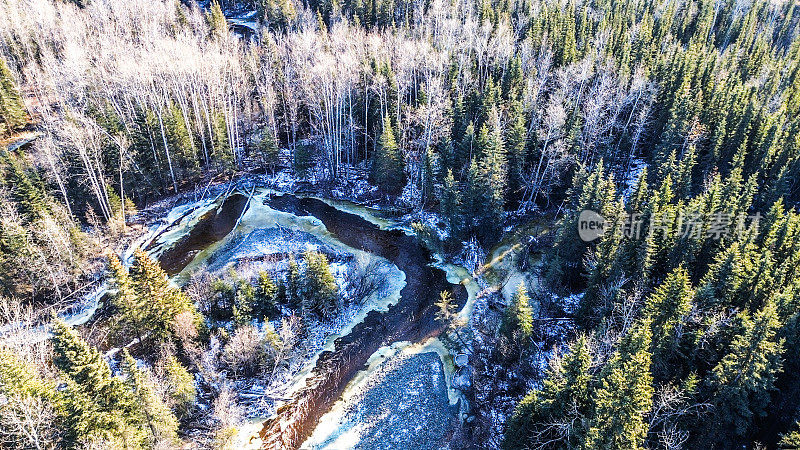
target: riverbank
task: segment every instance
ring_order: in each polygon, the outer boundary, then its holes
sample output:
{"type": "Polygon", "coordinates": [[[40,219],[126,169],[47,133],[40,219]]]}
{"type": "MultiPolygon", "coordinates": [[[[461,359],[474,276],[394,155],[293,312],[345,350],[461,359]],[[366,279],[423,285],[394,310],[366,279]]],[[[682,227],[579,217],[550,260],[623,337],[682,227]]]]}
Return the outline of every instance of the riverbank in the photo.
{"type": "MultiPolygon", "coordinates": [[[[255,177],[228,184],[213,186],[206,190],[206,199],[192,202],[198,210],[186,213],[176,229],[164,232],[152,242],[151,250],[159,255],[167,270],[176,274],[176,280],[183,283],[199,270],[220,270],[243,254],[255,259],[272,251],[298,252],[293,243],[312,244],[304,235],[311,236],[322,244],[365,259],[376,258],[390,263],[394,267],[403,267],[402,278],[394,275],[385,278],[405,284],[392,283],[399,294],[382,293],[354,314],[347,314],[343,326],[329,328],[325,345],[310,356],[306,368],[295,374],[293,386],[282,394],[294,399],[278,409],[278,417],[287,404],[296,404],[308,397],[328,399],[326,403],[306,401],[317,406],[313,415],[323,415],[356,374],[362,371],[364,364],[381,346],[408,339],[418,342],[438,335],[443,328],[434,318],[433,300],[440,290],[455,287],[460,304],[467,304],[467,294],[460,285],[452,286],[448,281],[459,283],[465,274],[448,275],[432,265],[436,260],[408,230],[392,229],[402,225],[385,217],[379,211],[343,200],[279,193],[268,187],[257,187],[263,178],[255,177]],[[269,230],[285,230],[295,234],[285,240],[275,240],[276,232],[269,230]],[[409,290],[409,273],[414,279],[409,290]],[[262,240],[270,238],[267,246],[262,240]],[[316,384],[323,379],[327,384],[316,384]]],[[[449,421],[457,416],[451,406],[433,406],[432,414],[446,414],[449,421]]],[[[448,380],[445,359],[437,357],[442,380],[448,380]]],[[[309,435],[316,427],[317,420],[306,421],[306,431],[309,435]]],[[[450,405],[449,383],[445,382],[445,405],[450,405]]],[[[402,366],[407,368],[419,363],[415,357],[402,366]]],[[[414,417],[403,417],[398,420],[414,421],[414,417]]],[[[244,435],[240,442],[252,440],[244,435]]],[[[271,438],[261,433],[267,443],[271,438]]],[[[432,367],[426,361],[423,367],[432,367]]]]}

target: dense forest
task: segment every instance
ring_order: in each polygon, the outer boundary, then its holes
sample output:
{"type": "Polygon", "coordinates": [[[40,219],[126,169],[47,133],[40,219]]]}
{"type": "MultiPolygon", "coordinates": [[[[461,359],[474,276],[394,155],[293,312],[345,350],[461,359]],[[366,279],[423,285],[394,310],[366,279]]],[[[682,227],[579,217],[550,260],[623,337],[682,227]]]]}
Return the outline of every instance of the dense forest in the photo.
{"type": "Polygon", "coordinates": [[[124,251],[147,226],[147,210],[165,200],[245,178],[286,179],[320,195],[354,200],[404,215],[431,252],[469,267],[481,287],[479,307],[469,321],[456,318],[457,301],[446,290],[433,296],[448,345],[470,354],[469,421],[462,421],[449,443],[450,448],[800,448],[800,183],[800,6],[794,1],[736,0],[379,0],[318,1],[270,0],[200,4],[163,0],[4,0],[0,5],[0,391],[0,448],[175,448],[192,441],[200,448],[230,448],[244,413],[222,371],[235,381],[295,372],[314,325],[335,322],[347,309],[375,291],[374,267],[350,263],[344,284],[338,277],[336,253],[302,249],[268,269],[200,274],[179,287],[156,258],[139,249],[126,261],[124,251]],[[525,280],[507,300],[488,255],[513,240],[524,256],[515,263],[525,280]],[[59,317],[74,301],[102,284],[111,286],[108,304],[90,325],[72,326],[59,317]],[[587,209],[603,219],[603,231],[589,240],[580,234],[587,209]],[[255,10],[246,32],[230,30],[226,18],[255,10]]]}

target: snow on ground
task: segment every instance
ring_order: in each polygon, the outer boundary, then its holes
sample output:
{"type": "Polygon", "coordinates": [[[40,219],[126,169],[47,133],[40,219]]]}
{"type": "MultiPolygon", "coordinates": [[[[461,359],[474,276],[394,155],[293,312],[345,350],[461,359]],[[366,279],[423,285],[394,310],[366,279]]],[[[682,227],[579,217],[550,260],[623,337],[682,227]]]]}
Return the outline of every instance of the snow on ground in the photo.
{"type": "Polygon", "coordinates": [[[309,250],[322,252],[332,261],[352,259],[352,255],[338,248],[326,244],[312,234],[278,226],[273,228],[261,229],[256,229],[243,234],[236,230],[228,241],[206,259],[206,269],[210,272],[218,272],[235,263],[268,259],[271,255],[282,259],[285,255],[292,254],[297,255],[309,250]]]}
{"type": "Polygon", "coordinates": [[[350,383],[341,400],[322,419],[312,435],[303,445],[303,449],[393,449],[397,448],[422,449],[438,449],[446,446],[457,420],[457,407],[451,404],[448,393],[447,372],[439,355],[423,346],[411,346],[406,342],[399,342],[379,350],[368,360],[368,369],[362,372],[350,383]]]}
{"type": "Polygon", "coordinates": [[[557,295],[553,294],[553,299],[554,303],[560,305],[564,312],[569,316],[573,316],[577,310],[583,297],[584,293],[582,292],[577,294],[572,294],[565,297],[560,297],[557,295]]]}
{"type": "Polygon", "coordinates": [[[630,167],[623,182],[623,199],[627,201],[627,200],[633,192],[636,186],[637,181],[643,170],[647,167],[647,163],[642,158],[632,158],[630,162],[630,167]]]}

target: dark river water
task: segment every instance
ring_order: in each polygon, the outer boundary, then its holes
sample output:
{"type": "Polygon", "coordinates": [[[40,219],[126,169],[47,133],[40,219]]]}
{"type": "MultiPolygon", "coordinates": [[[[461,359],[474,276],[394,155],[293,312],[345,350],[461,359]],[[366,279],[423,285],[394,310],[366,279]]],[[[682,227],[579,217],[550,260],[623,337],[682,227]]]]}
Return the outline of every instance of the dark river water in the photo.
{"type": "MultiPolygon", "coordinates": [[[[449,283],[444,271],[431,265],[434,261],[431,252],[415,237],[398,230],[385,230],[357,215],[345,212],[317,199],[284,194],[271,196],[266,201],[269,208],[301,216],[317,217],[335,237],[345,244],[383,257],[395,264],[406,276],[406,286],[402,289],[400,300],[386,312],[372,312],[348,334],[336,340],[335,350],[321,354],[304,388],[300,389],[293,399],[280,407],[275,417],[265,422],[260,435],[267,444],[267,448],[284,449],[298,448],[313,431],[321,416],[327,412],[341,395],[348,383],[365,365],[370,356],[382,347],[398,341],[420,342],[439,335],[443,330],[442,323],[434,319],[436,308],[434,303],[442,290],[451,290],[461,306],[466,300],[467,294],[463,286],[449,283]]],[[[200,251],[231,233],[247,203],[247,198],[239,193],[228,197],[218,210],[207,213],[189,234],[160,256],[160,263],[171,274],[179,273],[200,251]]]]}

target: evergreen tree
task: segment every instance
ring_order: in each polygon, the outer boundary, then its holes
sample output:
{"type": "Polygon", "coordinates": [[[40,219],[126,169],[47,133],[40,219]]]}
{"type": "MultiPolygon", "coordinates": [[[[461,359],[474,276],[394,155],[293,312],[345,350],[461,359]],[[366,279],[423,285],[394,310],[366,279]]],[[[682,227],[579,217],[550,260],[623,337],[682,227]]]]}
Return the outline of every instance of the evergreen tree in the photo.
{"type": "Polygon", "coordinates": [[[27,116],[24,103],[14,81],[13,77],[4,59],[0,58],[0,136],[9,134],[21,128],[27,121],[27,116]]]}
{"type": "Polygon", "coordinates": [[[526,142],[527,130],[521,102],[515,100],[511,102],[509,113],[509,126],[506,132],[505,139],[508,156],[508,191],[512,198],[519,198],[524,185],[524,169],[527,158],[527,144],[526,142]]]}
{"type": "Polygon", "coordinates": [[[518,54],[510,59],[509,66],[503,76],[502,89],[503,98],[507,100],[517,100],[521,99],[524,87],[524,78],[521,67],[521,59],[518,54]]]}
{"type": "Polygon", "coordinates": [[[292,167],[295,174],[300,178],[307,178],[311,169],[314,167],[314,161],[313,150],[311,146],[304,143],[299,143],[295,149],[293,154],[292,167]]]}
{"type": "Polygon", "coordinates": [[[493,242],[501,231],[507,185],[507,160],[498,119],[495,110],[492,115],[493,129],[488,133],[486,124],[482,128],[477,143],[479,159],[476,171],[471,167],[469,181],[474,192],[472,199],[476,222],[476,229],[478,236],[484,243],[493,242]]]}
{"type": "Polygon", "coordinates": [[[452,104],[452,123],[451,128],[450,141],[454,147],[454,154],[450,161],[450,168],[459,173],[468,160],[471,153],[471,146],[474,139],[474,125],[469,132],[468,127],[472,124],[467,122],[466,112],[463,97],[455,92],[452,104]],[[466,149],[461,148],[463,140],[467,134],[471,136],[471,140],[467,141],[468,145],[466,149]]]}
{"type": "Polygon", "coordinates": [[[149,441],[152,445],[159,443],[175,443],[177,439],[177,431],[178,425],[177,420],[156,392],[156,388],[148,373],[138,367],[136,362],[127,350],[123,350],[123,357],[122,370],[126,377],[126,381],[136,400],[138,409],[142,414],[141,422],[147,425],[150,432],[149,441]]]}
{"type": "Polygon", "coordinates": [[[618,448],[633,449],[642,448],[649,426],[644,416],[649,412],[652,406],[653,396],[652,378],[650,374],[651,355],[650,351],[651,341],[650,324],[646,321],[635,325],[623,338],[618,349],[607,363],[599,377],[598,385],[593,396],[593,410],[586,437],[584,448],[618,448]]]}
{"type": "Polygon", "coordinates": [[[16,204],[16,208],[27,222],[33,222],[52,212],[50,204],[53,200],[47,194],[37,174],[26,168],[21,157],[7,151],[0,151],[0,167],[3,177],[0,181],[0,186],[6,187],[10,190],[12,198],[16,204]]]}
{"type": "Polygon", "coordinates": [[[278,288],[269,272],[265,271],[260,271],[258,275],[258,279],[255,297],[256,301],[254,308],[254,313],[257,318],[273,317],[278,311],[277,307],[278,299],[278,288]]]}
{"type": "Polygon", "coordinates": [[[186,417],[194,406],[197,396],[197,391],[194,378],[182,364],[172,355],[168,355],[165,361],[162,362],[164,375],[166,382],[166,392],[169,398],[170,403],[177,414],[177,418],[186,417]]]}
{"type": "Polygon", "coordinates": [[[233,318],[236,325],[240,326],[248,324],[254,320],[259,318],[256,312],[256,290],[249,281],[240,279],[236,281],[234,300],[232,311],[233,318]]]}
{"type": "Polygon", "coordinates": [[[383,122],[383,130],[378,141],[375,156],[372,167],[372,178],[376,184],[382,188],[388,193],[396,195],[401,192],[406,183],[405,164],[402,154],[397,146],[389,117],[387,115],[383,122]]]}
{"type": "Polygon", "coordinates": [[[465,165],[472,161],[474,156],[475,156],[477,143],[476,138],[474,125],[470,122],[466,127],[463,133],[457,137],[456,155],[454,167],[459,173],[463,173],[463,169],[465,165]]]}
{"type": "Polygon", "coordinates": [[[559,223],[558,233],[551,253],[548,257],[546,276],[551,285],[558,287],[577,283],[584,256],[592,244],[584,241],[578,236],[578,229],[580,213],[585,210],[593,211],[605,217],[612,217],[616,215],[608,213],[618,206],[615,187],[613,180],[605,171],[603,163],[601,160],[595,169],[588,175],[582,168],[576,173],[570,193],[570,201],[568,209],[559,223]]]}
{"type": "Polygon", "coordinates": [[[423,164],[420,183],[421,197],[423,204],[427,204],[433,201],[435,193],[434,184],[436,177],[435,172],[435,168],[437,165],[437,158],[432,149],[430,147],[425,150],[423,158],[423,164]]]}
{"type": "Polygon", "coordinates": [[[222,111],[217,111],[212,115],[211,139],[207,146],[212,149],[212,158],[216,165],[222,170],[230,170],[234,168],[237,163],[234,152],[231,148],[228,132],[228,128],[225,115],[222,111]]]}
{"type": "Polygon", "coordinates": [[[141,422],[136,399],[123,380],[113,376],[109,366],[100,353],[83,340],[74,330],[60,320],[53,322],[53,334],[54,364],[67,378],[67,386],[63,396],[62,406],[65,416],[65,440],[67,445],[74,446],[79,443],[101,440],[130,443],[134,447],[141,445],[146,437],[140,428],[141,422]]]}
{"type": "Polygon", "coordinates": [[[178,169],[178,176],[182,179],[195,177],[199,172],[199,162],[195,149],[193,140],[190,134],[190,130],[187,125],[187,120],[179,107],[174,104],[170,104],[164,115],[164,123],[167,141],[171,154],[178,169]]]}
{"type": "Polygon", "coordinates": [[[129,275],[128,271],[116,255],[109,256],[109,269],[113,282],[112,286],[117,290],[112,297],[112,302],[114,306],[118,311],[116,324],[122,332],[131,333],[139,337],[141,337],[145,320],[146,306],[141,303],[150,299],[141,299],[135,291],[134,284],[129,275]]]}
{"type": "Polygon", "coordinates": [[[120,312],[116,317],[118,325],[122,330],[139,338],[157,342],[161,342],[174,338],[173,326],[175,317],[182,313],[191,314],[195,319],[195,323],[199,325],[200,317],[194,305],[185,293],[173,285],[157,261],[153,260],[140,249],[134,251],[134,263],[128,273],[115,256],[110,257],[110,266],[117,290],[113,302],[120,312]],[[146,335],[142,334],[146,330],[146,335]]]}
{"type": "Polygon", "coordinates": [[[630,225],[627,230],[628,235],[621,241],[619,251],[614,260],[615,267],[610,272],[615,275],[621,274],[636,279],[642,279],[645,275],[642,270],[644,266],[646,255],[645,237],[647,232],[648,217],[645,213],[650,199],[650,194],[647,184],[647,168],[644,168],[640,174],[635,187],[628,199],[626,207],[631,219],[630,225]]]}
{"type": "Polygon", "coordinates": [[[560,449],[579,448],[585,439],[586,425],[591,409],[591,389],[593,382],[591,371],[593,360],[586,337],[581,335],[570,347],[566,355],[551,359],[541,390],[533,390],[524,397],[509,420],[503,443],[503,449],[551,448],[560,449]]]}
{"type": "Polygon", "coordinates": [[[712,393],[711,397],[714,408],[714,423],[718,425],[705,430],[711,441],[716,442],[730,433],[741,436],[749,430],[755,418],[764,414],[765,408],[770,400],[770,392],[774,387],[774,383],[782,365],[781,356],[783,341],[776,336],[779,324],[774,303],[769,302],[752,317],[746,312],[740,313],[741,331],[734,337],[727,355],[715,366],[708,380],[708,387],[712,393]]]}
{"type": "Polygon", "coordinates": [[[297,13],[292,2],[284,0],[259,0],[256,4],[259,16],[263,22],[267,24],[273,29],[282,31],[287,29],[297,19],[297,13]]]}
{"type": "Polygon", "coordinates": [[[228,30],[227,21],[222,10],[219,1],[212,1],[209,10],[206,14],[206,20],[208,23],[213,37],[222,37],[228,30]]]}
{"type": "Polygon", "coordinates": [[[753,299],[754,277],[758,275],[754,263],[756,250],[753,244],[745,242],[734,242],[730,247],[718,253],[714,261],[701,281],[697,293],[697,302],[705,308],[714,309],[728,307],[743,307],[750,304],[753,299]]]}
{"type": "Polygon", "coordinates": [[[500,333],[515,342],[522,343],[531,337],[533,332],[533,311],[530,305],[530,300],[524,283],[520,283],[511,303],[505,310],[500,327],[500,333]]]}
{"type": "Polygon", "coordinates": [[[330,269],[327,258],[321,253],[307,250],[304,254],[304,259],[306,263],[306,270],[303,279],[300,292],[303,299],[304,310],[314,313],[323,318],[327,319],[333,317],[338,311],[337,301],[338,299],[338,285],[330,269]]]}
{"type": "Polygon", "coordinates": [[[677,340],[676,331],[683,322],[685,317],[690,311],[694,294],[691,285],[687,271],[681,267],[671,272],[657,289],[646,300],[643,313],[644,317],[650,320],[652,333],[653,363],[653,372],[663,379],[667,374],[675,372],[677,349],[677,340]]]}
{"type": "Polygon", "coordinates": [[[290,305],[296,308],[301,308],[303,300],[301,297],[301,275],[299,266],[293,255],[290,255],[288,263],[288,267],[286,285],[286,297],[290,305]]]}
{"type": "Polygon", "coordinates": [[[233,308],[235,301],[236,290],[234,285],[221,278],[217,278],[211,281],[211,297],[203,312],[205,317],[213,321],[227,321],[233,317],[233,308]]]}
{"type": "Polygon", "coordinates": [[[458,186],[454,178],[452,170],[448,168],[441,192],[440,201],[440,209],[441,213],[448,225],[448,231],[452,240],[457,240],[460,235],[462,220],[460,216],[461,210],[461,197],[458,186]]]}
{"type": "Polygon", "coordinates": [[[660,187],[653,195],[645,213],[649,222],[649,228],[647,232],[645,243],[646,247],[646,255],[642,269],[643,278],[652,278],[654,282],[658,282],[661,275],[667,273],[676,266],[674,257],[677,247],[676,242],[681,232],[679,228],[680,208],[674,204],[674,195],[671,175],[667,175],[660,187]]]}
{"type": "Polygon", "coordinates": [[[449,324],[456,316],[457,307],[450,292],[445,290],[440,292],[439,300],[434,303],[437,308],[437,311],[435,316],[437,320],[444,322],[449,324]]]}
{"type": "Polygon", "coordinates": [[[267,170],[274,171],[280,161],[280,150],[274,135],[269,128],[265,126],[262,130],[262,137],[257,143],[257,150],[263,165],[267,170]]]}

